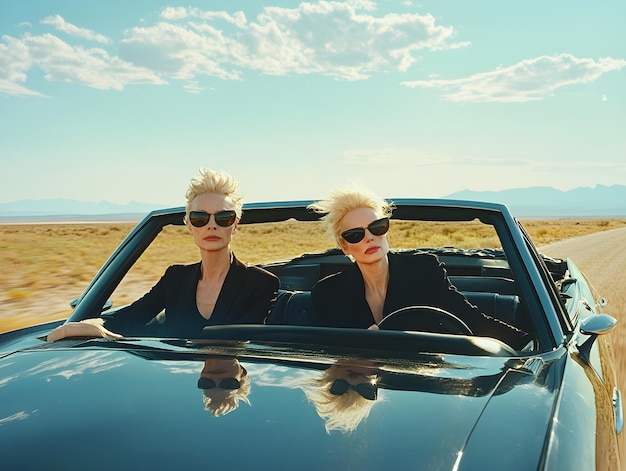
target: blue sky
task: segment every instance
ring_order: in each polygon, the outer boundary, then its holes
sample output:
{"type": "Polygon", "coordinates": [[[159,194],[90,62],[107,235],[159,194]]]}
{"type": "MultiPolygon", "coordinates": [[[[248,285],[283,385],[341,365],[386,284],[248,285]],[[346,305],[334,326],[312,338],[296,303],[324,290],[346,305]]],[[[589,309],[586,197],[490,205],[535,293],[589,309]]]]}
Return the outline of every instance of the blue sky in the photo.
{"type": "Polygon", "coordinates": [[[248,201],[318,198],[353,179],[387,197],[438,197],[465,189],[477,191],[542,186],[566,190],[582,186],[626,184],[626,2],[599,0],[592,2],[530,0],[522,2],[456,0],[410,1],[193,1],[2,1],[0,10],[0,202],[28,199],[69,198],[83,201],[144,202],[168,206],[182,204],[188,181],[201,166],[226,170],[237,176],[248,201]]]}

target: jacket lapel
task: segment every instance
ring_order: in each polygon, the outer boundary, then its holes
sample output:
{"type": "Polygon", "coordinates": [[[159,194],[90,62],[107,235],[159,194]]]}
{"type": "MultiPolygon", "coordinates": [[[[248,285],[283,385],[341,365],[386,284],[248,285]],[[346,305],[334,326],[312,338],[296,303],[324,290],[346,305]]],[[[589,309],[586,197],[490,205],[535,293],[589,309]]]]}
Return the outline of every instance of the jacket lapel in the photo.
{"type": "Polygon", "coordinates": [[[234,309],[237,299],[242,292],[245,283],[246,273],[246,266],[236,258],[233,253],[233,259],[229,270],[223,284],[215,306],[214,311],[209,321],[212,324],[226,324],[231,323],[234,309]]]}

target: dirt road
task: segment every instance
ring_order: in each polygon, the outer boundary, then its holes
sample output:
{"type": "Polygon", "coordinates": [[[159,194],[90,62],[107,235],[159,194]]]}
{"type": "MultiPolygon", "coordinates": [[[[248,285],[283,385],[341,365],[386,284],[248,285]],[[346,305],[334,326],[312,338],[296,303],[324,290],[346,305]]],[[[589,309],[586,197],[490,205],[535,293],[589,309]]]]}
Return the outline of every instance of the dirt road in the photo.
{"type": "Polygon", "coordinates": [[[575,263],[585,274],[601,295],[607,299],[608,303],[604,312],[611,315],[620,321],[615,332],[621,332],[614,339],[615,344],[620,346],[620,358],[626,366],[626,324],[626,227],[588,235],[558,242],[538,248],[541,252],[551,257],[571,258],[575,263]]]}
{"type": "MultiPolygon", "coordinates": [[[[565,258],[571,258],[588,278],[598,291],[608,302],[603,312],[609,314],[619,320],[618,324],[610,336],[610,342],[613,347],[615,358],[617,362],[618,386],[624,395],[626,391],[626,227],[588,235],[554,243],[539,248],[540,252],[552,257],[565,258]]],[[[626,430],[620,438],[621,464],[621,469],[626,470],[626,452],[625,441],[626,430]]]]}

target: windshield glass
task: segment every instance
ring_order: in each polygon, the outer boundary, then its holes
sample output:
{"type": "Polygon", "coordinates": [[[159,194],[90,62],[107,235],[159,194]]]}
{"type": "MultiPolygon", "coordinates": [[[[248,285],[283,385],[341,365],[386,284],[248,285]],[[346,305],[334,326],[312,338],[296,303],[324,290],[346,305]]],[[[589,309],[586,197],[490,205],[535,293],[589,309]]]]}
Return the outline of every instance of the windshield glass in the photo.
{"type": "MultiPolygon", "coordinates": [[[[307,255],[323,253],[332,249],[337,249],[337,245],[319,221],[299,221],[291,219],[287,221],[255,224],[241,224],[230,245],[238,259],[249,264],[267,265],[299,258],[307,255]]],[[[501,249],[501,243],[493,226],[476,221],[414,221],[392,220],[388,234],[390,250],[426,250],[441,254],[450,254],[461,249],[470,253],[483,249],[501,249]]],[[[175,264],[190,264],[200,261],[200,255],[186,227],[169,225],[165,227],[129,271],[113,294],[112,299],[115,307],[128,304],[149,290],[158,280],[168,266],[175,264]]]]}

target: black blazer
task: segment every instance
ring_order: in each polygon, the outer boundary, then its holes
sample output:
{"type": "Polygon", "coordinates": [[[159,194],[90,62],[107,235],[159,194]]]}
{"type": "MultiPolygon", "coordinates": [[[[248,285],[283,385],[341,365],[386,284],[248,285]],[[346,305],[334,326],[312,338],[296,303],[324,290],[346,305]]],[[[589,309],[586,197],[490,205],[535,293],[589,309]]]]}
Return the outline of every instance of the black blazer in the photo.
{"type": "MultiPolygon", "coordinates": [[[[463,320],[476,335],[493,337],[502,341],[515,348],[521,348],[530,340],[527,334],[497,319],[486,315],[468,301],[450,282],[445,269],[436,256],[431,254],[416,254],[412,255],[389,253],[389,280],[383,310],[383,317],[401,308],[416,305],[427,305],[445,309],[463,320]]],[[[321,280],[313,287],[312,294],[313,306],[323,325],[333,327],[367,328],[376,322],[366,300],[364,280],[357,264],[354,263],[341,272],[329,276],[321,280]]]]}
{"type": "Polygon", "coordinates": [[[201,263],[186,265],[173,265],[169,267],[159,281],[140,299],[110,315],[104,315],[106,329],[125,335],[152,335],[189,337],[200,333],[205,326],[224,324],[263,324],[276,299],[279,281],[276,276],[258,267],[245,265],[233,256],[231,266],[226,276],[211,317],[207,320],[200,313],[196,304],[196,288],[201,275],[201,263]]]}

